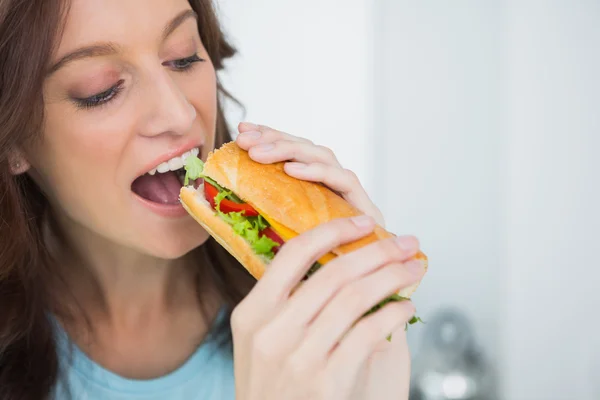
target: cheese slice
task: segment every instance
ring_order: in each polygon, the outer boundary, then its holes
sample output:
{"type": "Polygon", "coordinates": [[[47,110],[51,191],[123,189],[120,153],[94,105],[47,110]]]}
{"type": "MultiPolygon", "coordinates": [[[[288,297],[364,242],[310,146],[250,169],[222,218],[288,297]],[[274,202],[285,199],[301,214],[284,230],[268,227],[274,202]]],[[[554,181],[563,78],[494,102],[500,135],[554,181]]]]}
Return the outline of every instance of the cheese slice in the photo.
{"type": "MultiPolygon", "coordinates": [[[[299,235],[292,230],[274,221],[258,210],[257,210],[261,215],[270,225],[273,230],[285,241],[287,241],[299,235]]],[[[337,257],[332,253],[327,253],[318,260],[319,264],[323,265],[337,257]]]]}

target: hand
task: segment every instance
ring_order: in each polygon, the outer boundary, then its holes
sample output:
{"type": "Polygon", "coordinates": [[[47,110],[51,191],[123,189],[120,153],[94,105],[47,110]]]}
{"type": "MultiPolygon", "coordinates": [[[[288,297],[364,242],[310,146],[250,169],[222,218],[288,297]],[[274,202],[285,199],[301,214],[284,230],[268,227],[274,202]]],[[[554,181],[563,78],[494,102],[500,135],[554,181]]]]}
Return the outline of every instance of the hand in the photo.
{"type": "Polygon", "coordinates": [[[321,182],[342,196],[345,200],[364,213],[374,218],[380,226],[385,227],[385,223],[382,213],[371,200],[361,184],[355,173],[342,167],[333,152],[328,148],[313,144],[311,141],[266,127],[245,123],[241,123],[239,127],[240,134],[235,141],[243,149],[248,151],[251,158],[255,161],[266,164],[282,161],[286,162],[284,169],[287,174],[296,178],[316,182],[321,182]]]}
{"type": "MultiPolygon", "coordinates": [[[[267,272],[252,292],[235,311],[232,320],[236,358],[236,382],[239,399],[269,398],[362,399],[408,398],[410,371],[410,358],[404,330],[405,323],[415,314],[411,302],[392,303],[351,327],[372,306],[388,295],[421,279],[423,273],[419,264],[409,261],[418,251],[418,241],[410,237],[382,241],[336,259],[315,274],[296,292],[290,295],[315,259],[338,245],[370,233],[369,228],[360,228],[350,224],[351,228],[344,230],[347,222],[336,221],[323,225],[292,240],[278,254],[267,272]],[[391,343],[384,339],[391,331],[394,337],[391,343]],[[262,382],[266,390],[260,392],[262,382]]],[[[382,214],[369,198],[355,174],[341,167],[331,150],[297,137],[262,126],[240,124],[237,142],[255,161],[263,163],[286,162],[285,171],[290,175],[301,179],[323,183],[340,194],[349,202],[384,226],[382,214]]]]}
{"type": "Polygon", "coordinates": [[[404,332],[405,323],[415,314],[411,301],[392,302],[369,316],[360,319],[372,306],[391,294],[418,281],[422,276],[421,263],[410,259],[418,252],[418,243],[415,238],[405,237],[382,240],[334,259],[314,274],[292,294],[292,290],[305,275],[314,261],[335,247],[367,235],[373,231],[375,221],[367,215],[350,219],[339,219],[323,224],[288,241],[277,254],[264,275],[249,294],[234,310],[231,319],[233,336],[236,391],[238,400],[313,399],[318,400],[377,399],[408,399],[410,365],[404,332]],[[385,339],[390,332],[394,332],[393,343],[388,343],[385,339]]]}

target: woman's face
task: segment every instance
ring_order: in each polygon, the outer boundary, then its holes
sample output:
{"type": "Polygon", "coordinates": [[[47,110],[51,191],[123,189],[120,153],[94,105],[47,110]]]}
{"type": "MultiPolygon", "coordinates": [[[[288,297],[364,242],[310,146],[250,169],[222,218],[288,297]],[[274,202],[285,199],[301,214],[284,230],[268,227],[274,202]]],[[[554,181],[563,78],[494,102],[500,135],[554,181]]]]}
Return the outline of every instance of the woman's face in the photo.
{"type": "Polygon", "coordinates": [[[168,259],[180,257],[206,240],[208,235],[182,208],[177,198],[181,184],[176,169],[183,167],[176,157],[197,150],[204,156],[214,146],[217,106],[216,73],[198,33],[197,21],[187,0],[73,0],[62,38],[53,58],[51,69],[44,86],[45,114],[43,141],[25,150],[27,160],[32,166],[31,174],[49,196],[54,207],[75,235],[96,238],[118,244],[145,254],[168,259]],[[162,164],[159,172],[148,174],[162,164]]]}

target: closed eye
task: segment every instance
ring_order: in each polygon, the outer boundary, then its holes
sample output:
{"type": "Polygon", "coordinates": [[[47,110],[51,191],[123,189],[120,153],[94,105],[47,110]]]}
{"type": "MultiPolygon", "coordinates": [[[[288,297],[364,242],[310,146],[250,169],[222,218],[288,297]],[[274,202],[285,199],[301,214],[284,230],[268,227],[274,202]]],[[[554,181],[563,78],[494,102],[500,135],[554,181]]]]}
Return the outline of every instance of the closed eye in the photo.
{"type": "Polygon", "coordinates": [[[78,108],[87,109],[99,106],[108,102],[115,98],[123,88],[124,80],[120,80],[115,85],[108,89],[102,92],[86,98],[75,98],[73,99],[78,108]]]}
{"type": "Polygon", "coordinates": [[[192,56],[163,63],[163,65],[170,66],[175,70],[184,71],[191,69],[193,65],[198,62],[202,62],[206,60],[199,57],[197,53],[192,56]]]}
{"type": "MultiPolygon", "coordinates": [[[[109,102],[115,98],[123,88],[124,80],[120,80],[119,82],[110,88],[102,92],[86,98],[74,98],[73,100],[78,108],[83,109],[88,109],[100,106],[109,102]]],[[[199,57],[197,53],[188,57],[166,62],[162,65],[168,66],[177,71],[185,72],[191,70],[194,64],[198,62],[203,62],[206,60],[199,57]]]]}

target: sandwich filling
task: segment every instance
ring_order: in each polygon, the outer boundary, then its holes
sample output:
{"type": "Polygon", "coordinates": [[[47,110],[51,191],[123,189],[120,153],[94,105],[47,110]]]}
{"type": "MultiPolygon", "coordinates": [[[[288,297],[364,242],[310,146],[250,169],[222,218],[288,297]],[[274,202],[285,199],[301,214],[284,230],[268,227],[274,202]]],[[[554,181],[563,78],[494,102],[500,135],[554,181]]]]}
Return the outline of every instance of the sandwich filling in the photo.
{"type": "MultiPolygon", "coordinates": [[[[183,185],[188,187],[190,180],[204,179],[203,189],[205,198],[219,217],[231,226],[234,231],[245,239],[257,255],[268,264],[273,258],[284,242],[297,234],[273,221],[269,223],[266,218],[250,205],[242,200],[231,191],[222,187],[216,182],[203,174],[204,164],[202,160],[192,155],[185,160],[184,168],[186,172],[184,178],[183,185]]],[[[326,263],[337,256],[328,254],[312,265],[303,280],[305,280],[320,269],[326,263]]],[[[408,299],[393,293],[367,312],[365,316],[374,312],[390,302],[408,300],[408,299]]],[[[421,320],[417,317],[413,317],[408,324],[413,324],[421,320]]]]}
{"type": "Polygon", "coordinates": [[[186,173],[184,178],[183,185],[188,187],[190,180],[204,179],[203,186],[204,196],[215,212],[221,219],[231,226],[235,233],[243,237],[252,248],[255,253],[268,263],[272,260],[284,241],[270,226],[263,216],[258,213],[253,207],[243,201],[231,191],[224,188],[207,176],[203,175],[203,162],[197,157],[190,156],[186,159],[185,168],[186,173]]]}

